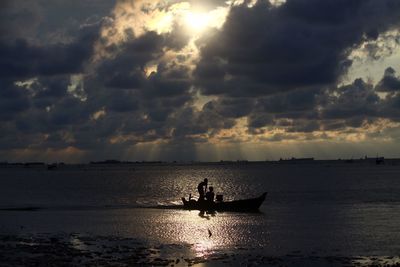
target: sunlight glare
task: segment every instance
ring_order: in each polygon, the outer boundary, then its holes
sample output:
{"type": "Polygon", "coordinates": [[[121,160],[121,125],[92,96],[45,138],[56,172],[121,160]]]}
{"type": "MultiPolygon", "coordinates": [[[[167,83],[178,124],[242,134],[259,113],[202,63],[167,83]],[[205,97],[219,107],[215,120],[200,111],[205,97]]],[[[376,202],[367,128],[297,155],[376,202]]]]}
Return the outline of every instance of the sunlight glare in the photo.
{"type": "Polygon", "coordinates": [[[205,29],[207,27],[210,20],[210,16],[208,14],[204,13],[197,13],[188,11],[185,16],[185,20],[188,26],[192,29],[197,31],[201,31],[205,29]]]}

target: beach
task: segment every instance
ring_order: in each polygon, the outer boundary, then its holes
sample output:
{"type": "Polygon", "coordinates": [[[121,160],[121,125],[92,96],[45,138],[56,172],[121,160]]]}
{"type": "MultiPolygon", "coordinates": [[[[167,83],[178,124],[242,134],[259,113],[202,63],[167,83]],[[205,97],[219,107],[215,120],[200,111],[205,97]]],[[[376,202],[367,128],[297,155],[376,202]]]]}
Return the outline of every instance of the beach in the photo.
{"type": "Polygon", "coordinates": [[[304,254],[300,251],[294,251],[289,254],[279,256],[275,255],[265,255],[254,253],[250,250],[245,248],[238,248],[234,251],[216,252],[200,256],[193,255],[194,245],[181,245],[167,244],[155,246],[146,245],[134,239],[105,236],[83,236],[78,234],[60,235],[55,236],[45,234],[16,236],[13,235],[0,236],[0,256],[1,266],[400,266],[400,256],[347,256],[339,254],[333,254],[329,256],[318,255],[318,253],[304,254]]]}

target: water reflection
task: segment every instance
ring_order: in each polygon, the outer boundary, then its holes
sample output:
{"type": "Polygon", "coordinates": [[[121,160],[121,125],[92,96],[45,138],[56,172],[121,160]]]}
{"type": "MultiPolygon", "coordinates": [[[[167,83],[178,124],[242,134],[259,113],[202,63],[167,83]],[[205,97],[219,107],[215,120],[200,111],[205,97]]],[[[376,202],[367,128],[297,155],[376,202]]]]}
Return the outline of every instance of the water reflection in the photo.
{"type": "Polygon", "coordinates": [[[249,246],[253,247],[260,243],[261,236],[264,230],[262,228],[260,214],[220,213],[211,213],[195,211],[180,210],[140,209],[137,209],[130,225],[125,225],[129,228],[130,235],[143,240],[151,240],[156,243],[168,245],[173,244],[183,244],[190,248],[186,255],[190,258],[200,257],[205,258],[226,249],[231,250],[239,247],[248,249],[249,246]],[[143,219],[139,222],[138,223],[138,219],[143,219]]]}
{"type": "MultiPolygon", "coordinates": [[[[193,257],[205,257],[213,253],[227,248],[230,249],[236,247],[246,247],[250,244],[258,244],[260,237],[260,220],[259,216],[263,215],[228,213],[211,213],[195,211],[179,210],[146,210],[142,210],[145,214],[141,217],[146,219],[140,223],[135,222],[131,226],[135,225],[135,229],[131,229],[132,233],[136,237],[155,241],[164,244],[187,244],[192,248],[193,257]],[[140,225],[146,225],[141,229],[137,228],[140,225]]],[[[138,218],[138,213],[135,217],[138,218]]]]}
{"type": "Polygon", "coordinates": [[[70,235],[69,238],[69,242],[72,247],[78,250],[83,250],[81,251],[88,250],[88,246],[77,237],[79,236],[74,235],[70,235]]]}
{"type": "Polygon", "coordinates": [[[210,236],[208,232],[215,228],[214,232],[218,231],[217,229],[221,228],[218,218],[215,214],[211,214],[204,212],[197,212],[183,211],[178,214],[172,214],[171,219],[175,222],[170,226],[174,225],[179,232],[179,238],[181,242],[198,245],[199,243],[199,248],[210,248],[210,245],[215,242],[210,242],[212,238],[218,238],[219,240],[218,244],[223,244],[224,240],[223,236],[210,236]]]}
{"type": "Polygon", "coordinates": [[[195,257],[206,257],[211,254],[217,249],[223,247],[229,247],[232,241],[230,238],[231,234],[229,230],[226,226],[225,220],[216,213],[212,213],[193,211],[162,211],[163,215],[161,218],[154,220],[148,226],[147,230],[148,234],[148,238],[153,239],[156,235],[160,242],[169,244],[174,243],[183,243],[191,245],[195,257]]]}
{"type": "Polygon", "coordinates": [[[203,210],[199,212],[198,216],[205,219],[210,220],[210,217],[215,217],[216,213],[215,211],[203,211],[203,210]]]}
{"type": "Polygon", "coordinates": [[[198,243],[194,244],[193,248],[193,252],[194,252],[196,257],[201,257],[207,259],[207,257],[212,255],[215,250],[215,245],[213,240],[209,239],[207,240],[203,240],[198,243]]]}

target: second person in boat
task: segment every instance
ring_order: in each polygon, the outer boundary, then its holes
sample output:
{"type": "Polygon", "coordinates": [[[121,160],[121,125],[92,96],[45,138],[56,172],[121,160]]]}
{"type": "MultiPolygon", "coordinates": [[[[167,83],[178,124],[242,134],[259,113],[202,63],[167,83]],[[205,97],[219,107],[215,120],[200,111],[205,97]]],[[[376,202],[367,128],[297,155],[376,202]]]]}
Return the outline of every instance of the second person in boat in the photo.
{"type": "Polygon", "coordinates": [[[205,197],[208,203],[209,202],[214,202],[214,195],[215,197],[214,191],[212,186],[210,186],[209,189],[210,190],[206,193],[205,197]]]}

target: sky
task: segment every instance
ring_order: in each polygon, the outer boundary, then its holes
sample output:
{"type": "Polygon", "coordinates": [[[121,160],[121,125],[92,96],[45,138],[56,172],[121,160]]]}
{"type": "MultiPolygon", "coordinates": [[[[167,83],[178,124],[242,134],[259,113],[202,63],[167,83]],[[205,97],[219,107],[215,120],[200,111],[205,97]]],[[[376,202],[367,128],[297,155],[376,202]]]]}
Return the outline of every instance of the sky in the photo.
{"type": "Polygon", "coordinates": [[[65,0],[6,0],[0,2],[0,161],[86,162],[92,160],[116,159],[121,160],[208,161],[231,160],[272,160],[295,157],[314,157],[320,159],[357,158],[367,156],[400,157],[400,0],[233,0],[229,1],[213,0],[116,0],[112,1],[92,0],[69,1],[65,0]]]}

